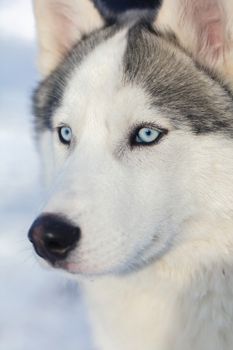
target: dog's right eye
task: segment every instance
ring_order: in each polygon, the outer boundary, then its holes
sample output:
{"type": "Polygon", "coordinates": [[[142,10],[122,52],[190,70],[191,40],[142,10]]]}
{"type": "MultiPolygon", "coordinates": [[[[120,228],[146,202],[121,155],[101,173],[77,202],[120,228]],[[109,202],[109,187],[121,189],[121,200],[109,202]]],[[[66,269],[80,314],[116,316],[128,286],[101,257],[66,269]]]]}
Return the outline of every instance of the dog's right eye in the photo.
{"type": "Polygon", "coordinates": [[[65,126],[60,126],[58,129],[58,134],[60,142],[66,145],[70,145],[72,138],[72,130],[69,126],[63,125],[65,126]]]}

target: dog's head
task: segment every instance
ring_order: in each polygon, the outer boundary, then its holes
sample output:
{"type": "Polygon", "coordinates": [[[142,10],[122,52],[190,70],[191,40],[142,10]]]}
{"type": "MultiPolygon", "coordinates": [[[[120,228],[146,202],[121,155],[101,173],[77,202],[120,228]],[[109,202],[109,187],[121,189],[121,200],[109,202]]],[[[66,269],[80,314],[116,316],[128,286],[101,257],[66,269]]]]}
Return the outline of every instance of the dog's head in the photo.
{"type": "Polygon", "coordinates": [[[185,0],[164,0],[155,20],[151,22],[145,15],[139,21],[130,16],[128,20],[108,21],[99,13],[90,0],[38,0],[35,7],[38,26],[41,72],[46,76],[34,94],[34,107],[38,140],[44,161],[45,172],[49,169],[51,190],[49,199],[42,214],[32,225],[29,235],[39,255],[55,265],[75,273],[99,274],[123,272],[138,268],[175,248],[179,242],[203,238],[197,229],[187,235],[186,228],[189,223],[215,219],[216,215],[228,216],[233,207],[229,187],[232,179],[233,95],[227,80],[231,78],[232,28],[229,17],[233,10],[233,2],[226,0],[185,0]]]}

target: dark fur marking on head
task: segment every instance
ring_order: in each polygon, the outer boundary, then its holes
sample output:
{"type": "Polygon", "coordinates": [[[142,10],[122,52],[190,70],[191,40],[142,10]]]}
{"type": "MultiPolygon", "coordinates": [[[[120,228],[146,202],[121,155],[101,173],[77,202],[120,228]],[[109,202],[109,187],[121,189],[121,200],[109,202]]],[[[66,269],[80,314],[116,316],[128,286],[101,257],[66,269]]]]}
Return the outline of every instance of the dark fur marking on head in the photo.
{"type": "MultiPolygon", "coordinates": [[[[135,19],[129,24],[128,41],[124,59],[124,83],[135,83],[142,87],[149,95],[151,99],[151,104],[157,108],[168,117],[175,128],[188,128],[196,134],[204,134],[210,132],[221,132],[233,137],[233,95],[231,89],[213,72],[197,63],[180,45],[174,34],[170,33],[162,33],[152,26],[149,21],[143,17],[135,23],[135,19]]],[[[83,58],[102,42],[117,33],[126,23],[116,23],[95,32],[77,43],[59,66],[39,86],[35,91],[33,105],[37,129],[51,128],[51,118],[56,109],[60,106],[67,83],[74,69],[79,65],[83,58]]]]}
{"type": "Polygon", "coordinates": [[[165,115],[169,118],[173,126],[178,129],[187,128],[196,134],[203,134],[211,132],[217,133],[221,132],[233,138],[233,95],[230,87],[223,83],[219,77],[212,72],[198,64],[185,50],[181,48],[174,35],[168,33],[164,34],[159,32],[147,23],[138,23],[130,29],[128,35],[128,45],[126,51],[124,60],[125,72],[124,80],[125,84],[129,83],[134,83],[142,87],[149,95],[151,99],[151,104],[157,108],[165,115]]]}

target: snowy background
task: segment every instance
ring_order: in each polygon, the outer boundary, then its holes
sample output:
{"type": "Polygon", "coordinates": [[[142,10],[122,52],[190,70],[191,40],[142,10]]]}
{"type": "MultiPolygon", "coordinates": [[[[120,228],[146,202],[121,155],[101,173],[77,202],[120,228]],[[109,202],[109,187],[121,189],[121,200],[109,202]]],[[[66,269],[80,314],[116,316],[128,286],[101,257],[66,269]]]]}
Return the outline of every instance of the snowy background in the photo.
{"type": "MultiPolygon", "coordinates": [[[[43,197],[40,183],[38,157],[33,139],[32,117],[30,111],[30,98],[32,91],[39,79],[36,69],[35,31],[32,13],[31,0],[0,0],[0,160],[0,297],[0,350],[94,350],[90,340],[90,334],[87,323],[86,312],[78,286],[53,270],[43,270],[36,261],[31,245],[27,239],[27,232],[31,224],[40,211],[43,201],[43,197]]],[[[122,11],[129,7],[136,6],[142,7],[155,5],[156,0],[104,0],[114,11],[122,11]]]]}
{"type": "Polygon", "coordinates": [[[78,288],[62,276],[53,271],[43,270],[37,263],[30,244],[27,240],[27,232],[29,227],[39,211],[42,200],[38,170],[38,158],[33,140],[32,117],[30,113],[30,98],[31,92],[38,79],[35,65],[36,59],[33,18],[30,0],[0,0],[0,127],[0,232],[0,350],[91,350],[85,310],[81,300],[78,288]]]}

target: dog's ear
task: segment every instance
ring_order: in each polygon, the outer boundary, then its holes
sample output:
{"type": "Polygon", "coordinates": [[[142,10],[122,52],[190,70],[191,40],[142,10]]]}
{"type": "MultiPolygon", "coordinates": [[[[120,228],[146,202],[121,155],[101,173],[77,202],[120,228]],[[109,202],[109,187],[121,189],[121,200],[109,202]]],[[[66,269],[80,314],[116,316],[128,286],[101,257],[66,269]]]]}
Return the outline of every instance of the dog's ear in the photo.
{"type": "Polygon", "coordinates": [[[228,75],[230,74],[232,80],[233,76],[233,0],[163,0],[154,25],[163,31],[172,30],[182,45],[191,52],[194,57],[202,64],[208,67],[216,69],[228,75]]]}
{"type": "Polygon", "coordinates": [[[80,39],[82,35],[88,34],[96,29],[101,28],[104,24],[104,20],[92,1],[93,0],[34,0],[34,4],[37,30],[39,45],[39,69],[44,76],[48,75],[57,65],[72,46],[76,42],[80,39]]]}

